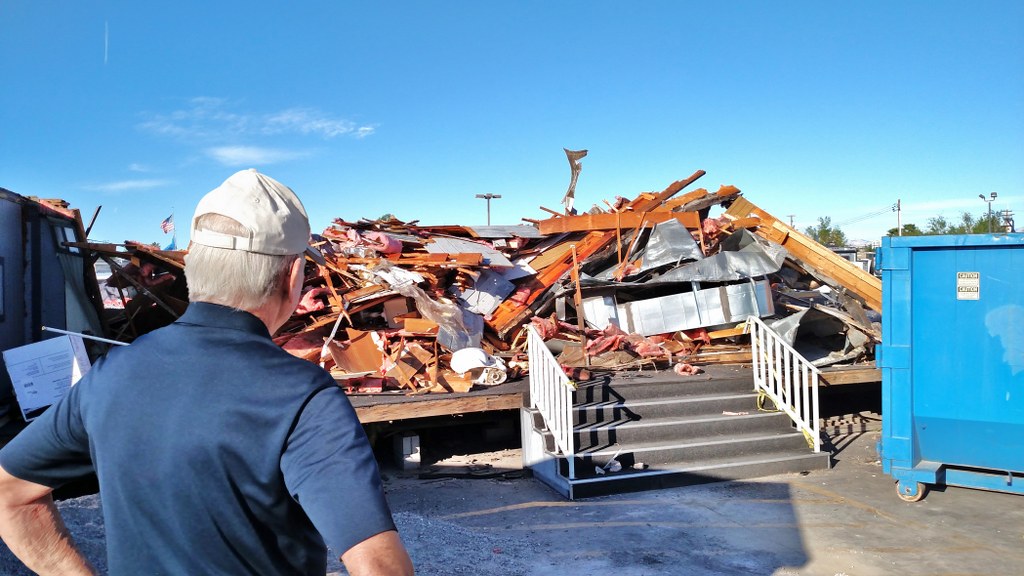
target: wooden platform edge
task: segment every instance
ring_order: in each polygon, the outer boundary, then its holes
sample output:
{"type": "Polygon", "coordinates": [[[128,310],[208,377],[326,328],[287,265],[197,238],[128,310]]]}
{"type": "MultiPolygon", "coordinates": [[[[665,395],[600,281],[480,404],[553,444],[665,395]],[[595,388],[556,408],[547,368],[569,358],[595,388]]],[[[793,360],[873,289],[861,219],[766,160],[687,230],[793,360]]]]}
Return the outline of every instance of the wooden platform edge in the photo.
{"type": "Polygon", "coordinates": [[[439,416],[448,416],[460,414],[501,410],[516,410],[523,406],[523,392],[513,392],[502,394],[452,397],[448,396],[440,396],[435,399],[428,397],[409,402],[396,402],[354,407],[359,421],[363,424],[439,416]]]}

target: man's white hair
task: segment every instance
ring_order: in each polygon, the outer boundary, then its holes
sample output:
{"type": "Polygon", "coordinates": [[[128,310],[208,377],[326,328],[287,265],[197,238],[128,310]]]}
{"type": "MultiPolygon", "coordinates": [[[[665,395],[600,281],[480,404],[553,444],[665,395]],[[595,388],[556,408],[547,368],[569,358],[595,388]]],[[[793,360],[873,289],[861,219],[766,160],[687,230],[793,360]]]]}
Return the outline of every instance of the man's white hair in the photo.
{"type": "MultiPolygon", "coordinates": [[[[303,255],[270,255],[208,246],[192,243],[185,258],[185,272],[190,300],[217,304],[251,312],[259,308],[271,298],[287,293],[289,289],[289,272],[294,261],[303,255]]],[[[201,215],[195,228],[244,237],[249,235],[249,231],[234,219],[216,214],[201,215]]]]}

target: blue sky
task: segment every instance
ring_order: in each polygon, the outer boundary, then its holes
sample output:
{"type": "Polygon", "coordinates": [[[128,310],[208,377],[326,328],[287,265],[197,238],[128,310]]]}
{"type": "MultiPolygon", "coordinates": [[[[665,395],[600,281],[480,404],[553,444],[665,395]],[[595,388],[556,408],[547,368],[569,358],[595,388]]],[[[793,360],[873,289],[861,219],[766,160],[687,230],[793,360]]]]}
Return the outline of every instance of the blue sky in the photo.
{"type": "Polygon", "coordinates": [[[841,225],[849,238],[876,240],[897,222],[886,208],[901,199],[904,220],[924,227],[929,217],[987,210],[977,194],[999,193],[993,210],[1012,209],[1024,223],[1024,2],[998,2],[580,2],[167,2],[6,0],[0,3],[0,186],[22,195],[66,199],[88,219],[102,205],[91,239],[167,243],[158,223],[174,211],[181,245],[196,201],[235,171],[253,166],[292,187],[305,202],[315,232],[337,219],[376,218],[386,213],[427,224],[484,224],[487,206],[475,194],[501,194],[491,205],[491,223],[510,224],[547,217],[539,206],[558,209],[571,175],[562,148],[589,149],[577,187],[577,208],[661,188],[700,169],[707,171],[698,186],[736,185],[755,204],[803,229],[824,215],[841,225]]]}

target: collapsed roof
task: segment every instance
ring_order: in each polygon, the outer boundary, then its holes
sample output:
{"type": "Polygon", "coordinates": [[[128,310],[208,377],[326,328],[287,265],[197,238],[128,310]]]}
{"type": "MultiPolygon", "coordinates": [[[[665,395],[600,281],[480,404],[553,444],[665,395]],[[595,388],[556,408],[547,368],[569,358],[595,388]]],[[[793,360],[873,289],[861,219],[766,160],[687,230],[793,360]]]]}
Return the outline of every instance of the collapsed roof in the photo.
{"type": "MultiPolygon", "coordinates": [[[[879,338],[880,280],[856,264],[839,256],[752,204],[732,185],[711,193],[701,188],[676,196],[705,174],[699,171],[659,192],[643,192],[631,200],[619,197],[582,215],[543,209],[551,217],[510,226],[423,226],[389,217],[351,222],[339,219],[312,240],[326,256],[326,266],[307,261],[304,295],[297,311],[274,339],[292,354],[323,365],[353,392],[405,391],[411,393],[465,391],[473,386],[498,384],[491,358],[513,379],[526,371],[524,330],[534,325],[567,368],[618,369],[671,366],[681,374],[697,372],[701,363],[750,360],[742,326],[750,315],[766,318],[816,365],[870,361],[879,338]],[[457,372],[450,367],[453,353],[467,348],[482,349],[481,361],[469,371],[457,372]]],[[[133,307],[125,297],[117,336],[124,340],[152,327],[140,326],[148,310],[160,316],[180,314],[187,299],[180,254],[137,244],[120,246],[89,244],[115,270],[107,284],[131,290],[141,302],[133,307]]]]}

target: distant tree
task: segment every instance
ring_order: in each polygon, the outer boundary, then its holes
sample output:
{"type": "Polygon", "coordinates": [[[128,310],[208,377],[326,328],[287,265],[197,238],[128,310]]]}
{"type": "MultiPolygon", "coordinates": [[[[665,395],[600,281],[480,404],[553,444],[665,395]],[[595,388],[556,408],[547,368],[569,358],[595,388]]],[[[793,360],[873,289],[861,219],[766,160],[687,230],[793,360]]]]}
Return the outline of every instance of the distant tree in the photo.
{"type": "Polygon", "coordinates": [[[950,227],[950,234],[966,234],[975,233],[975,228],[977,227],[978,223],[974,216],[967,212],[963,212],[961,215],[959,224],[950,227]]]}
{"type": "Polygon", "coordinates": [[[997,213],[993,213],[990,221],[987,213],[985,213],[977,220],[973,229],[973,233],[981,233],[998,232],[1005,231],[1005,226],[997,213]]]}
{"type": "Polygon", "coordinates": [[[830,217],[818,217],[818,226],[813,226],[806,228],[805,233],[819,243],[828,246],[845,246],[847,241],[845,234],[840,229],[838,226],[834,227],[832,226],[830,217]]]}
{"type": "Polygon", "coordinates": [[[949,224],[943,216],[937,216],[929,219],[925,233],[929,235],[933,235],[948,234],[949,224]]]}
{"type": "MultiPolygon", "coordinates": [[[[925,234],[925,232],[919,229],[916,224],[911,223],[907,223],[902,225],[902,236],[920,236],[925,234]]],[[[899,236],[898,231],[895,227],[888,230],[887,236],[899,236]]]]}
{"type": "MultiPolygon", "coordinates": [[[[990,228],[990,222],[987,212],[978,218],[967,212],[962,212],[957,223],[950,223],[944,217],[940,216],[929,219],[927,228],[924,233],[931,235],[956,234],[969,234],[988,233],[990,228]]],[[[1002,229],[1001,224],[997,215],[993,214],[991,220],[991,230],[998,231],[1002,229]]]]}

